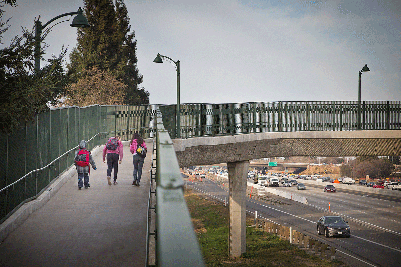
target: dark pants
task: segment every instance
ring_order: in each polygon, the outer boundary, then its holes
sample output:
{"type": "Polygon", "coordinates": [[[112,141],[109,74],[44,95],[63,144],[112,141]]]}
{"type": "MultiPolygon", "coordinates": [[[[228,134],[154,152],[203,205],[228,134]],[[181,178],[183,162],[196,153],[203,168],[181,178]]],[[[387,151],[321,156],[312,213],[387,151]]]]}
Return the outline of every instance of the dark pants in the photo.
{"type": "Polygon", "coordinates": [[[136,153],[133,157],[133,161],[134,169],[133,173],[134,181],[137,180],[139,182],[140,182],[142,173],[142,170],[144,162],[144,158],[143,158],[137,154],[136,153]]]}
{"type": "Polygon", "coordinates": [[[89,173],[78,173],[78,187],[82,188],[84,183],[85,187],[88,187],[89,183],[89,173]]]}
{"type": "Polygon", "coordinates": [[[107,156],[107,163],[108,167],[107,172],[107,176],[111,176],[112,169],[114,168],[114,181],[118,180],[117,179],[118,168],[119,154],[115,153],[108,153],[107,156]]]}

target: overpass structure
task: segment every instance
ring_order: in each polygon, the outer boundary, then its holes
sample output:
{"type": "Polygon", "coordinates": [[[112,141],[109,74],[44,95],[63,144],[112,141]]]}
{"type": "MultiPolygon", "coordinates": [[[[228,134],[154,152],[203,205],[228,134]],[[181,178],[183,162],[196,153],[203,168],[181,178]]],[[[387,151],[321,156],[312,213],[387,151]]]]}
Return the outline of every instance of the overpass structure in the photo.
{"type": "Polygon", "coordinates": [[[238,256],[246,252],[246,196],[248,168],[251,159],[285,156],[324,156],[329,157],[352,156],[382,156],[386,155],[397,156],[401,155],[401,130],[374,130],[372,131],[359,131],[337,132],[332,131],[314,132],[259,133],[232,136],[214,137],[203,137],[187,139],[177,139],[173,140],[178,161],[181,167],[185,167],[197,165],[209,165],[226,162],[228,170],[229,188],[230,228],[229,248],[231,256],[238,256]]]}
{"type": "MultiPolygon", "coordinates": [[[[362,155],[401,156],[401,101],[361,102],[289,102],[220,104],[191,104],[181,105],[180,116],[180,124],[176,123],[175,105],[169,106],[150,105],[140,106],[101,106],[62,108],[38,115],[33,122],[13,135],[1,135],[0,162],[2,171],[0,181],[1,223],[24,203],[34,199],[47,190],[52,182],[74,163],[73,153],[80,140],[88,140],[89,149],[105,143],[109,136],[120,135],[125,140],[130,140],[134,132],[138,131],[146,138],[153,137],[159,140],[156,161],[156,183],[163,195],[157,195],[157,205],[169,208],[165,210],[158,208],[157,225],[175,225],[174,220],[180,220],[179,216],[172,216],[165,211],[173,212],[180,204],[180,210],[185,212],[179,188],[184,185],[178,167],[219,163],[227,163],[229,176],[230,240],[230,255],[236,257],[245,252],[246,212],[245,208],[246,184],[249,161],[253,159],[284,156],[357,156],[362,155]],[[174,139],[178,131],[181,139],[174,139]],[[175,156],[173,161],[168,159],[171,155],[175,156]]],[[[168,231],[158,231],[158,240],[164,240],[157,247],[158,251],[163,252],[163,244],[169,246],[173,242],[179,242],[182,238],[172,237],[168,231]]]]}
{"type": "Polygon", "coordinates": [[[401,130],[364,130],[358,131],[337,132],[333,131],[295,132],[271,133],[257,133],[231,136],[211,137],[202,137],[186,139],[177,139],[173,140],[177,156],[180,166],[184,167],[198,165],[208,165],[226,162],[235,162],[248,161],[254,159],[277,157],[300,156],[340,157],[351,156],[397,156],[401,155],[401,130]]]}

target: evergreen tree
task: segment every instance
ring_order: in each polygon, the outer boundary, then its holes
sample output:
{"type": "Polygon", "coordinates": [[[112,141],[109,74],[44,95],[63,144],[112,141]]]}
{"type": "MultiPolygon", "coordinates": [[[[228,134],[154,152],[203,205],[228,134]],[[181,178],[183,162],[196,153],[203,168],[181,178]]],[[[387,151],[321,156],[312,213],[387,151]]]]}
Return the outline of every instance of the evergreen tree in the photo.
{"type": "MultiPolygon", "coordinates": [[[[35,40],[32,31],[23,29],[22,36],[15,36],[8,47],[0,49],[0,86],[1,90],[0,99],[0,131],[4,133],[10,133],[25,123],[34,119],[36,114],[48,110],[47,102],[52,102],[65,86],[66,79],[62,65],[66,50],[63,49],[60,55],[49,60],[49,64],[43,68],[38,72],[34,72],[34,60],[35,40]]],[[[2,34],[8,30],[8,20],[3,22],[4,11],[2,8],[4,4],[15,5],[16,1],[12,0],[0,1],[0,43],[2,38],[2,34]]]]}
{"type": "Polygon", "coordinates": [[[126,85],[123,95],[125,95],[124,104],[148,104],[148,94],[143,88],[139,89],[138,86],[142,81],[142,76],[140,75],[136,66],[137,62],[136,53],[136,42],[134,33],[129,33],[130,30],[128,14],[126,7],[123,0],[116,0],[115,6],[111,0],[85,0],[85,14],[91,27],[78,30],[78,44],[70,55],[69,74],[73,82],[76,82],[85,75],[86,71],[95,67],[100,70],[108,72],[126,85]]]}
{"type": "Polygon", "coordinates": [[[71,63],[68,67],[71,75],[73,79],[79,79],[84,70],[89,70],[95,67],[100,70],[105,70],[107,71],[115,67],[111,59],[116,58],[118,43],[113,37],[115,35],[116,25],[116,20],[114,6],[111,0],[85,0],[85,15],[91,27],[79,29],[77,38],[78,44],[76,48],[74,48],[70,56],[71,63]]]}
{"type": "Polygon", "coordinates": [[[121,61],[120,61],[122,69],[122,75],[118,76],[127,86],[127,90],[125,96],[125,103],[133,105],[138,104],[149,104],[149,93],[142,88],[138,88],[138,85],[142,83],[144,77],[138,73],[137,64],[136,49],[137,51],[135,36],[135,32],[130,33],[130,28],[129,21],[128,12],[123,0],[116,0],[116,12],[118,25],[118,29],[117,33],[122,40],[121,61]]]}
{"type": "Polygon", "coordinates": [[[40,112],[48,110],[47,103],[53,100],[59,94],[61,89],[65,84],[65,78],[62,64],[65,53],[63,52],[59,57],[55,57],[49,61],[50,65],[45,66],[39,73],[33,72],[34,67],[33,62],[33,54],[35,41],[31,32],[25,31],[22,37],[16,36],[11,43],[10,46],[0,50],[0,87],[2,91],[1,95],[0,116],[2,119],[0,124],[1,132],[7,133],[11,132],[24,123],[32,120],[40,112]]]}

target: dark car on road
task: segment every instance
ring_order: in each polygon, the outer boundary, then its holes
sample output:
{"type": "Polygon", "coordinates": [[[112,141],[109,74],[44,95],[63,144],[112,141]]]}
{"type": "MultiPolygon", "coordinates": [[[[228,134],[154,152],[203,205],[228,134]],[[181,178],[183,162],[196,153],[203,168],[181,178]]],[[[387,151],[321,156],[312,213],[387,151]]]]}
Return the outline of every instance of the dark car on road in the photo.
{"type": "Polygon", "coordinates": [[[297,185],[297,189],[300,190],[306,190],[306,186],[302,183],[298,183],[297,185]]]}
{"type": "Polygon", "coordinates": [[[329,184],[324,187],[324,192],[336,192],[336,187],[335,189],[334,185],[329,184]]]}
{"type": "Polygon", "coordinates": [[[321,180],[322,178],[322,182],[329,182],[331,178],[329,177],[322,177],[321,180]]]}
{"type": "Polygon", "coordinates": [[[369,187],[374,187],[372,186],[376,184],[373,182],[369,182],[369,184],[368,182],[366,186],[369,187]]]}
{"type": "Polygon", "coordinates": [[[360,180],[359,183],[361,185],[367,185],[367,181],[365,180],[360,180]]]}
{"type": "Polygon", "coordinates": [[[341,236],[350,237],[351,233],[350,232],[350,228],[346,221],[345,222],[341,216],[323,216],[318,220],[317,225],[317,231],[318,235],[322,235],[323,234],[327,237],[337,236],[341,236]]]}

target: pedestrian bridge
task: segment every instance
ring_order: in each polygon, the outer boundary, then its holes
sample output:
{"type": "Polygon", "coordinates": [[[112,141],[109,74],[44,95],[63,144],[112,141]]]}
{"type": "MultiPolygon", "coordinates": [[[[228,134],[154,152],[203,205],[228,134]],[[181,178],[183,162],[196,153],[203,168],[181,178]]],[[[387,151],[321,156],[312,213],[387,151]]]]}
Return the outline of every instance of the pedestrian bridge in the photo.
{"type": "MultiPolygon", "coordinates": [[[[191,104],[181,105],[180,114],[175,114],[176,107],[155,105],[135,106],[101,106],[62,108],[39,114],[32,123],[10,135],[1,134],[0,162],[2,170],[0,182],[1,224],[0,238],[4,241],[12,231],[24,233],[22,228],[17,228],[27,219],[15,218],[19,213],[38,221],[40,240],[47,234],[52,241],[49,246],[36,246],[37,251],[29,251],[29,244],[33,244],[39,236],[22,235],[30,241],[14,239],[9,245],[16,248],[25,248],[28,256],[50,249],[56,249],[47,262],[37,258],[43,266],[53,266],[68,254],[65,263],[72,264],[91,249],[99,249],[96,255],[107,257],[111,261],[137,244],[145,244],[145,248],[137,250],[142,263],[148,263],[149,240],[157,234],[155,254],[157,264],[180,262],[182,266],[204,266],[182,194],[183,181],[179,170],[180,166],[202,165],[227,162],[230,187],[230,255],[238,256],[245,252],[245,196],[248,167],[251,159],[279,156],[351,156],[366,155],[401,156],[401,102],[381,102],[364,102],[360,105],[355,102],[289,102],[222,104],[191,104]],[[136,130],[146,138],[153,138],[155,151],[152,158],[147,161],[150,169],[148,193],[143,191],[133,192],[130,185],[132,165],[124,167],[126,172],[119,185],[130,187],[120,191],[104,188],[96,192],[95,188],[102,188],[100,170],[91,174],[94,187],[89,189],[91,193],[74,198],[76,192],[70,194],[68,185],[72,188],[74,183],[60,183],[59,179],[69,171],[73,163],[74,153],[80,140],[88,140],[88,149],[94,149],[104,144],[109,136],[119,135],[128,142],[136,130]],[[125,216],[122,222],[114,219],[125,212],[131,217],[149,218],[156,209],[156,217],[153,221],[145,220],[139,223],[147,229],[146,235],[126,235],[140,240],[131,243],[117,242],[121,223],[131,226],[136,224],[125,216]],[[37,200],[46,202],[50,199],[61,199],[46,216],[50,221],[40,221],[39,216],[28,216],[38,209],[37,200]],[[134,194],[150,200],[132,215],[134,194]],[[90,229],[83,232],[75,229],[76,222],[79,229],[87,223],[95,228],[91,239],[90,229]],[[64,224],[58,225],[54,215],[59,215],[64,224]],[[87,209],[80,209],[78,203],[86,205],[87,209]],[[89,212],[90,216],[84,216],[81,212],[89,212]],[[60,195],[56,191],[62,189],[64,193],[60,195]],[[153,224],[157,231],[149,230],[153,224]],[[111,243],[122,249],[114,249],[111,243]],[[156,204],[151,202],[152,195],[156,204]],[[23,212],[22,207],[29,205],[23,212]],[[57,250],[57,244],[63,245],[57,250]]],[[[131,258],[125,258],[126,266],[132,266],[131,258]]],[[[98,258],[90,262],[96,264],[98,258]]]]}
{"type": "Polygon", "coordinates": [[[202,137],[186,139],[177,139],[173,140],[175,149],[180,166],[184,167],[202,165],[209,165],[219,163],[248,161],[254,159],[277,157],[302,156],[337,157],[356,156],[396,156],[401,155],[401,130],[372,130],[370,131],[357,131],[337,132],[331,131],[268,133],[256,133],[232,136],[210,137],[202,137]]]}

